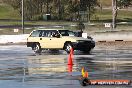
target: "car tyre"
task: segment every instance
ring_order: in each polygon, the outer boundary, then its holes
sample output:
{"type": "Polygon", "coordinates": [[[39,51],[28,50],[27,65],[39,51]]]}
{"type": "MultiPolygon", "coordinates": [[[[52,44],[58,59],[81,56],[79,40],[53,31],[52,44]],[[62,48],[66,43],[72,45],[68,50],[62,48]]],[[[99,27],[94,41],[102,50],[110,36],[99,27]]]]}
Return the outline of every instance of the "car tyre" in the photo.
{"type": "Polygon", "coordinates": [[[37,53],[41,53],[42,50],[40,44],[39,43],[35,43],[32,48],[33,48],[34,52],[37,53]]]}
{"type": "Polygon", "coordinates": [[[69,55],[71,48],[73,48],[72,45],[73,44],[67,43],[65,45],[65,50],[69,55]]]}

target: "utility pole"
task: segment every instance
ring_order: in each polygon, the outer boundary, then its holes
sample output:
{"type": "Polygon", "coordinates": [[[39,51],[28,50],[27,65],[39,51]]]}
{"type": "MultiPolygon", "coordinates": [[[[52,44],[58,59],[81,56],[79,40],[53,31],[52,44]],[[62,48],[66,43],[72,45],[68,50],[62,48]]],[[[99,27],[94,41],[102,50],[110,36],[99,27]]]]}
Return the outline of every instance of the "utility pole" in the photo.
{"type": "Polygon", "coordinates": [[[113,31],[116,27],[116,23],[117,11],[118,10],[117,7],[117,0],[112,0],[112,29],[113,31]]]}
{"type": "Polygon", "coordinates": [[[22,0],[22,25],[23,35],[24,33],[24,0],[22,0]]]}
{"type": "Polygon", "coordinates": [[[47,8],[46,14],[49,14],[49,1],[47,0],[46,3],[47,4],[46,7],[47,5],[46,10],[47,8]]]}
{"type": "Polygon", "coordinates": [[[61,12],[62,14],[61,9],[61,0],[59,0],[58,12],[59,16],[59,20],[61,20],[61,12]]]}

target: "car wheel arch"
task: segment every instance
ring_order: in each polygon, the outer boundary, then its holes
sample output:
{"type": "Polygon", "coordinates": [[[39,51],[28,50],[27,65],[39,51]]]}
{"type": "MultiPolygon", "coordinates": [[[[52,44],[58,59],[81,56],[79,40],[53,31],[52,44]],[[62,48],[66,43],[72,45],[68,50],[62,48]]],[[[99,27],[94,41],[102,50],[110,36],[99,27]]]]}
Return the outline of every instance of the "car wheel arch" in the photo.
{"type": "Polygon", "coordinates": [[[38,42],[32,42],[32,48],[37,44],[41,45],[40,44],[39,42],[38,42]]]}
{"type": "Polygon", "coordinates": [[[63,46],[63,49],[65,49],[65,45],[67,44],[71,44],[71,41],[66,41],[63,46]]]}

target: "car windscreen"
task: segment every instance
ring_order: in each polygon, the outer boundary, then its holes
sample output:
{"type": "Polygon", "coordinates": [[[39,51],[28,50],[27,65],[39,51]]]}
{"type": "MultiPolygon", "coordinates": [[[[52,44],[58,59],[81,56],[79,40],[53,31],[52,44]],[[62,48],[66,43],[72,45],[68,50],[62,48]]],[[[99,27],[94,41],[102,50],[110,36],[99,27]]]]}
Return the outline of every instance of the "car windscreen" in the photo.
{"type": "Polygon", "coordinates": [[[63,36],[75,36],[75,33],[73,31],[65,30],[59,30],[59,33],[63,36]]]}
{"type": "Polygon", "coordinates": [[[35,30],[31,33],[30,37],[39,37],[40,36],[40,32],[42,31],[38,30],[35,30]]]}

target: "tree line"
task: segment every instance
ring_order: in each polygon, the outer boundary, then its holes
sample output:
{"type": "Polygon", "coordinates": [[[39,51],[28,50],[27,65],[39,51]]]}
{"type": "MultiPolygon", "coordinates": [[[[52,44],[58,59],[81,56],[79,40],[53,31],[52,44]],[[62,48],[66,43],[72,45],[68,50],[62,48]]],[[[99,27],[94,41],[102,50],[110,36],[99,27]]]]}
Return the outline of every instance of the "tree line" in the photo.
{"type": "MultiPolygon", "coordinates": [[[[75,21],[79,20],[81,15],[79,14],[86,14],[87,19],[90,20],[91,16],[94,12],[95,11],[95,7],[100,7],[99,0],[24,0],[24,16],[26,20],[40,20],[44,18],[42,17],[46,14],[50,14],[52,18],[52,20],[67,20],[72,21],[76,20],[75,21]]],[[[21,16],[22,13],[22,5],[21,7],[22,0],[3,0],[4,3],[11,5],[14,9],[18,11],[21,16]]],[[[132,4],[132,0],[117,0],[118,4],[117,5],[121,7],[127,7],[132,4]]]]}
{"type": "MultiPolygon", "coordinates": [[[[86,13],[89,9],[89,17],[91,13],[92,14],[94,7],[97,6],[98,2],[97,0],[24,0],[24,15],[25,19],[30,20],[34,20],[34,19],[38,20],[42,19],[45,14],[49,14],[51,15],[53,20],[69,20],[73,21],[74,20],[78,20],[80,17],[80,11],[85,11],[86,13]]],[[[21,14],[22,6],[21,7],[22,0],[3,0],[3,2],[10,5],[21,14]]]]}

